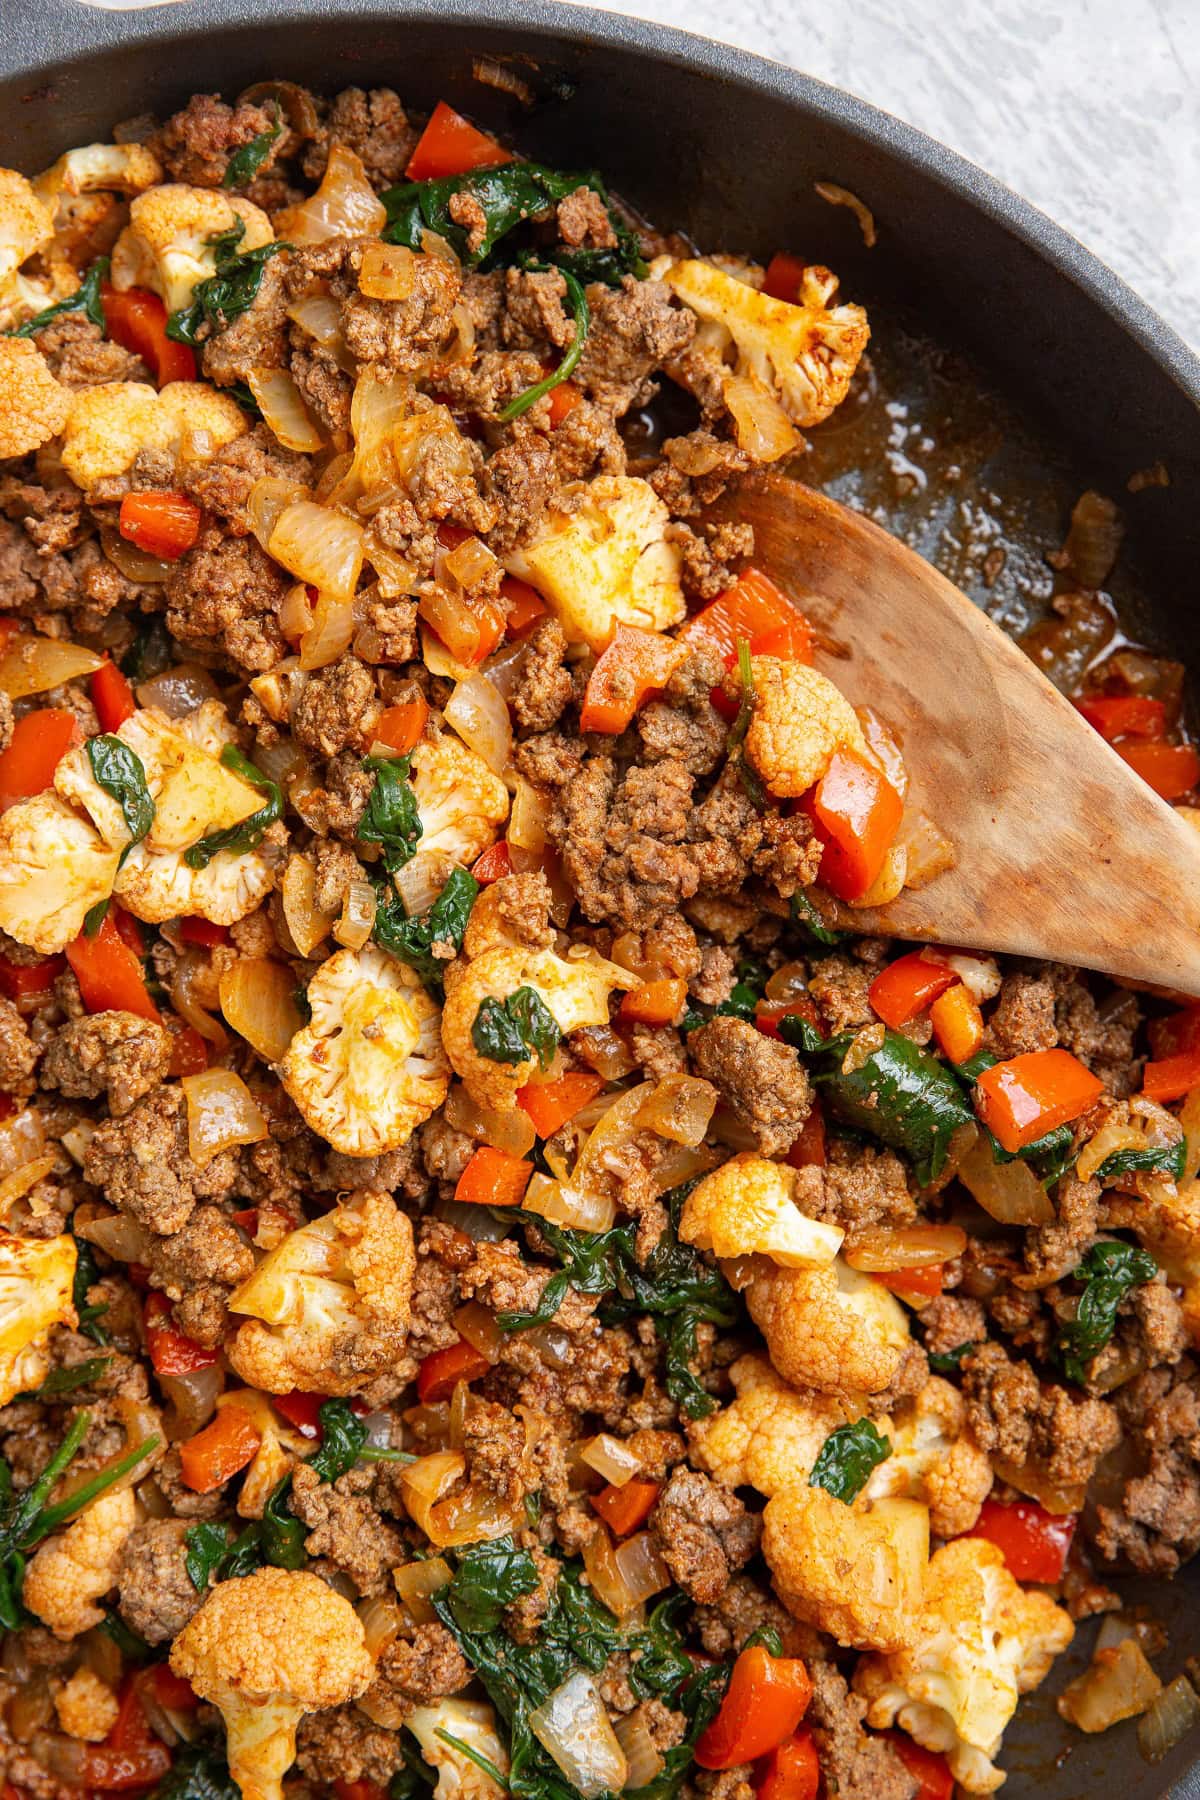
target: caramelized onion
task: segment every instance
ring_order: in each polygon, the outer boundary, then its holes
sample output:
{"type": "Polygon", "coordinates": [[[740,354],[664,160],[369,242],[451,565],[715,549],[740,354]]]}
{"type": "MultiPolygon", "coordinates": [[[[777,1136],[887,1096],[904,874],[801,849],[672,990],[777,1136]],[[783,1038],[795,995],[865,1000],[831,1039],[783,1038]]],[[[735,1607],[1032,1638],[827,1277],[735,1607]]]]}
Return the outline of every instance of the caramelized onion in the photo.
{"type": "Polygon", "coordinates": [[[277,516],[266,545],[269,555],[296,577],[316,587],[322,596],[352,597],[363,563],[363,527],[341,513],[301,498],[284,507],[277,516]]]}
{"type": "Polygon", "coordinates": [[[1126,1637],[1114,1648],[1097,1648],[1087,1669],[1067,1686],[1056,1702],[1060,1715],[1088,1734],[1100,1732],[1121,1721],[1144,1713],[1162,1690],[1162,1683],[1148,1662],[1135,1637],[1126,1637]]]}
{"type": "Polygon", "coordinates": [[[505,1112],[480,1107],[459,1082],[450,1087],[444,1107],[444,1117],[451,1126],[480,1142],[517,1157],[524,1157],[533,1147],[536,1137],[533,1122],[520,1106],[505,1112]]]}
{"type": "Polygon", "coordinates": [[[296,206],[287,209],[275,219],[278,240],[303,245],[319,243],[334,237],[378,236],[386,223],[387,213],[367,178],[361,159],[343,144],[335,140],[330,147],[326,169],[317,191],[296,206]]]}
{"type": "Polygon", "coordinates": [[[966,1186],[982,1209],[1002,1224],[1026,1226],[1048,1224],[1055,1219],[1054,1209],[1047,1192],[1030,1167],[1019,1158],[1003,1163],[995,1162],[989,1138],[980,1135],[962,1158],[958,1167],[958,1179],[966,1186]]]}
{"type": "Polygon", "coordinates": [[[609,1196],[579,1191],[574,1187],[535,1172],[529,1183],[523,1203],[525,1209],[569,1229],[590,1232],[600,1232],[610,1229],[616,1217],[615,1201],[609,1196]]]}
{"type": "Polygon", "coordinates": [[[267,425],[280,444],[289,450],[311,454],[321,450],[324,441],[322,435],[310,417],[294,377],[284,368],[257,368],[250,371],[247,381],[267,425]]]}
{"type": "Polygon", "coordinates": [[[695,1147],[702,1143],[716,1106],[717,1094],[712,1084],[702,1079],[673,1072],[664,1077],[645,1101],[638,1115],[638,1124],[677,1144],[695,1147]]]}
{"type": "Polygon", "coordinates": [[[1186,1676],[1180,1674],[1157,1695],[1137,1727],[1137,1742],[1142,1755],[1150,1764],[1157,1764],[1190,1732],[1200,1723],[1200,1697],[1186,1676]]]}
{"type": "Polygon", "coordinates": [[[18,634],[10,639],[0,659],[0,690],[12,700],[44,692],[91,673],[101,667],[104,659],[90,650],[65,640],[18,634]]]}
{"type": "Polygon", "coordinates": [[[195,1434],[212,1418],[225,1380],[221,1366],[219,1362],[181,1375],[158,1375],[157,1379],[171,1409],[165,1422],[167,1437],[174,1442],[181,1441],[195,1434]]]}
{"type": "Polygon", "coordinates": [[[333,928],[333,935],[337,942],[348,949],[357,950],[362,948],[370,938],[375,922],[377,905],[375,891],[370,882],[363,880],[353,880],[347,886],[341,912],[333,928]]]}
{"type": "Polygon", "coordinates": [[[147,552],[109,527],[102,527],[100,535],[104,556],[129,580],[139,585],[153,585],[165,583],[171,571],[172,564],[147,552]]]}
{"type": "Polygon", "coordinates": [[[402,1609],[396,1600],[384,1595],[377,1595],[359,1602],[356,1610],[363,1629],[367,1650],[373,1660],[377,1661],[382,1652],[394,1642],[407,1623],[402,1609]]]}
{"type": "Polygon", "coordinates": [[[477,673],[458,683],[444,709],[445,720],[471,749],[475,751],[493,772],[500,776],[507,767],[512,756],[512,731],[507,707],[502,697],[484,674],[477,673]]]}
{"type": "Polygon", "coordinates": [[[733,419],[738,446],[757,463],[764,464],[776,461],[794,451],[800,442],[799,435],[777,398],[754,377],[728,374],[724,379],[722,391],[725,405],[733,419]]]}
{"type": "Polygon", "coordinates": [[[393,1581],[401,1601],[413,1619],[419,1624],[432,1623],[437,1616],[429,1602],[430,1596],[448,1585],[453,1575],[444,1558],[432,1557],[405,1565],[393,1571],[393,1581]]]}
{"type": "Polygon", "coordinates": [[[27,1107],[0,1124],[0,1177],[7,1176],[20,1169],[43,1152],[46,1142],[41,1115],[34,1109],[27,1107]]]}
{"type": "Polygon", "coordinates": [[[641,1602],[630,1592],[618,1563],[610,1535],[602,1525],[584,1547],[583,1558],[588,1577],[597,1596],[619,1619],[625,1621],[638,1612],[641,1602]]]}
{"type": "Polygon", "coordinates": [[[956,865],[957,857],[952,843],[926,814],[907,806],[900,825],[894,847],[905,851],[906,863],[901,884],[911,890],[919,890],[956,865]]]}
{"type": "Polygon", "coordinates": [[[77,1223],[75,1230],[77,1235],[98,1246],[115,1260],[125,1262],[146,1262],[153,1239],[147,1229],[124,1214],[114,1213],[77,1223]]]}
{"type": "Polygon", "coordinates": [[[394,884],[410,917],[426,912],[438,897],[454,864],[439,852],[418,852],[393,876],[394,884]]]}
{"type": "Polygon", "coordinates": [[[219,690],[210,672],[198,664],[185,662],[177,665],[139,684],[136,691],[141,706],[158,709],[171,719],[185,718],[210,699],[220,699],[219,690]]]}
{"type": "Polygon", "coordinates": [[[301,483],[277,477],[261,477],[252,487],[245,503],[246,518],[251,531],[265,552],[268,548],[277,523],[285,511],[305,497],[307,491],[301,483]]]}
{"type": "Polygon", "coordinates": [[[454,1315],[454,1323],[460,1335],[491,1363],[497,1363],[506,1340],[505,1335],[497,1324],[494,1313],[478,1302],[470,1301],[459,1308],[454,1315]]]}
{"type": "Polygon", "coordinates": [[[598,1800],[602,1794],[619,1791],[625,1784],[628,1772],[626,1761],[592,1674],[577,1669],[539,1706],[529,1712],[529,1728],[571,1785],[586,1800],[598,1800]]]}
{"type": "Polygon", "coordinates": [[[814,183],[815,192],[828,203],[848,208],[854,215],[859,225],[865,247],[873,248],[877,240],[876,226],[873,214],[861,199],[850,190],[836,184],[819,181],[814,183]]]}
{"type": "Polygon", "coordinates": [[[204,1167],[223,1150],[264,1140],[269,1134],[267,1121],[241,1077],[231,1071],[217,1068],[186,1076],[181,1081],[187,1109],[189,1154],[198,1167],[204,1167]]]}
{"type": "Polygon", "coordinates": [[[598,1473],[611,1485],[621,1487],[641,1472],[641,1461],[637,1454],[622,1440],[605,1433],[600,1433],[579,1444],[579,1453],[582,1461],[598,1473]]]}
{"type": "Polygon", "coordinates": [[[514,1529],[515,1520],[512,1508],[503,1504],[493,1493],[470,1486],[458,1494],[450,1494],[466,1471],[466,1459],[459,1451],[437,1451],[397,1470],[397,1477],[410,1515],[436,1547],[443,1548],[504,1536],[514,1529]]]}
{"type": "Polygon", "coordinates": [[[364,297],[388,301],[404,301],[412,295],[414,284],[414,253],[405,246],[371,242],[363,250],[358,276],[358,290],[364,297]]]}
{"type": "Polygon", "coordinates": [[[329,294],[311,293],[296,299],[287,309],[287,317],[296,323],[305,331],[331,356],[343,373],[354,375],[358,365],[346,346],[342,329],[340,306],[329,294]]]}
{"type": "Polygon", "coordinates": [[[864,1272],[883,1273],[942,1264],[962,1254],[967,1242],[966,1234],[959,1226],[926,1224],[895,1228],[870,1227],[858,1229],[851,1246],[843,1251],[844,1258],[851,1267],[864,1272]]]}
{"type": "Polygon", "coordinates": [[[300,667],[306,671],[322,668],[337,660],[348,648],[354,636],[355,623],[353,598],[349,595],[337,596],[323,591],[318,596],[310,627],[302,633],[299,643],[300,667]]]}
{"type": "Polygon", "coordinates": [[[195,992],[197,984],[210,985],[211,969],[195,952],[189,951],[177,961],[170,989],[172,1003],[177,1013],[208,1042],[221,1052],[228,1046],[228,1037],[223,1027],[201,1003],[195,992]]]}
{"type": "Polygon", "coordinates": [[[271,959],[242,957],[219,975],[220,1008],[229,1025],[268,1063],[277,1063],[283,1059],[302,1022],[295,1000],[295,976],[284,965],[271,959]]]}

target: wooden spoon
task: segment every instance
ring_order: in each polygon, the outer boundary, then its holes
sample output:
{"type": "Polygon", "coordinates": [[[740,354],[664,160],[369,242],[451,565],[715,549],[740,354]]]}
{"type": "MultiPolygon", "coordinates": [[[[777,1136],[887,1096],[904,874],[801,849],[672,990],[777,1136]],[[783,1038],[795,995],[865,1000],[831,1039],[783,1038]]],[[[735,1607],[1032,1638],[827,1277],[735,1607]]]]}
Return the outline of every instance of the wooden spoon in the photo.
{"type": "Polygon", "coordinates": [[[1145,784],[995,624],[925,560],[865,517],[795,482],[768,474],[727,495],[720,510],[754,525],[755,561],[847,655],[818,652],[815,663],[857,704],[871,704],[901,742],[910,776],[910,798],[954,843],[956,867],[876,910],[844,909],[844,921],[865,931],[1068,963],[1200,996],[1200,836],[1145,784]]]}

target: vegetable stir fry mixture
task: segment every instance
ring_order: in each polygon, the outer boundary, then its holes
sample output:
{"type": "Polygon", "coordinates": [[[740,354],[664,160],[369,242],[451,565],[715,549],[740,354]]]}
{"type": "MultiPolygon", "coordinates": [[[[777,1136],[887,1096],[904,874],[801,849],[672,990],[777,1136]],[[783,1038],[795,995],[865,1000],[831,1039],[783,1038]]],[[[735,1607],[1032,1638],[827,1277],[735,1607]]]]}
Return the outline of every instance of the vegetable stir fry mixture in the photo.
{"type": "MultiPolygon", "coordinates": [[[[1074,971],[864,937],[854,916],[950,868],[956,849],[912,803],[898,737],[814,666],[832,648],[755,564],[751,530],[711,512],[732,481],[799,453],[865,366],[868,318],[796,244],[763,266],[650,230],[591,172],[526,162],[442,103],[422,123],[386,88],[321,98],[281,80],[123,125],[33,177],[0,170],[0,1739],[5,1800],[142,1792],[164,1800],[493,1800],[817,1800],[940,1800],[999,1788],[1004,1727],[1089,1615],[1117,1611],[1059,1709],[1084,1732],[1132,1718],[1152,1760],[1196,1721],[1200,1699],[1144,1621],[1123,1620],[1111,1573],[1172,1573],[1200,1542],[1200,1014],[1074,971]],[[655,440],[643,422],[661,392],[680,424],[655,440]]],[[[1120,536],[1112,503],[1084,494],[1059,552],[1057,613],[1026,644],[1134,769],[1191,820],[1200,760],[1179,729],[1180,671],[1116,640],[1103,590],[1120,536]]]]}

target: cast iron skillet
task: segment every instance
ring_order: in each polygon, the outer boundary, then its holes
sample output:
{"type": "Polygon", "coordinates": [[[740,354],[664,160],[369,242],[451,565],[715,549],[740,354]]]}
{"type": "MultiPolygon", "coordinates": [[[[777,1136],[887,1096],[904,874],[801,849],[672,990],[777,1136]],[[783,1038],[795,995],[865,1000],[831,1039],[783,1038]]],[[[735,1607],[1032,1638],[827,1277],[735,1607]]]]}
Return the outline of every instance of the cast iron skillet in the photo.
{"type": "MultiPolygon", "coordinates": [[[[952,152],[846,94],[741,51],[624,17],[536,0],[195,0],[133,12],[96,10],[71,0],[4,0],[0,56],[0,162],[34,173],[67,147],[104,138],[115,121],[144,112],[168,113],[194,91],[236,92],[256,79],[285,76],[324,91],[388,83],[419,108],[443,97],[558,166],[596,166],[655,222],[688,230],[701,245],[767,255],[778,247],[799,248],[836,266],[847,292],[867,303],[879,336],[890,307],[914,311],[935,340],[963,345],[986,367],[1006,406],[1050,439],[1052,460],[1070,465],[1075,488],[1095,484],[1120,494],[1130,473],[1162,459],[1172,485],[1147,491],[1133,510],[1134,549],[1150,596],[1148,629],[1200,667],[1200,611],[1190,606],[1200,554],[1200,360],[1124,284],[1049,220],[952,152]],[[880,224],[879,246],[867,257],[813,191],[814,180],[839,181],[871,205],[880,224]],[[531,111],[472,79],[473,53],[512,59],[539,96],[531,111]]],[[[1185,1742],[1155,1771],[1140,1761],[1129,1724],[1090,1741],[1061,1727],[1046,1689],[1025,1702],[1005,1740],[1006,1800],[1080,1800],[1116,1787],[1131,1800],[1200,1800],[1198,1746],[1185,1742]]],[[[1200,1564],[1174,1584],[1126,1584],[1131,1599],[1148,1601],[1171,1630],[1170,1675],[1200,1643],[1191,1615],[1200,1591],[1200,1564]]]]}

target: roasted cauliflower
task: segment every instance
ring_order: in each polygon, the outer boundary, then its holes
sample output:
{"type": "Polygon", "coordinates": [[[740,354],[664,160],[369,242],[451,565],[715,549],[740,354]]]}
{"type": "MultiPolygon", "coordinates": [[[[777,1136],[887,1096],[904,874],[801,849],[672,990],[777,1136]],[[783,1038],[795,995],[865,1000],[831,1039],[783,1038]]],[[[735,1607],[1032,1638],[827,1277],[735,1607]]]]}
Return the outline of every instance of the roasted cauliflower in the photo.
{"type": "Polygon", "coordinates": [[[22,1238],[0,1228],[0,1405],[6,1405],[16,1394],[37,1388],[50,1368],[45,1346],[55,1324],[75,1325],[76,1315],[72,1300],[77,1255],[75,1241],[69,1234],[41,1240],[22,1238]]]}
{"type": "Polygon", "coordinates": [[[282,1779],[295,1757],[296,1728],[305,1713],[351,1701],[367,1689],[374,1672],[362,1625],[349,1601],[310,1571],[264,1567],[244,1577],[219,1582],[180,1633],[171,1650],[170,1665],[204,1699],[216,1705],[224,1718],[229,1769],[245,1800],[282,1800],[282,1779]]]}
{"type": "Polygon", "coordinates": [[[819,780],[838,749],[866,750],[863,733],[851,704],[833,683],[808,665],[764,655],[752,658],[754,705],[745,745],[750,760],[771,793],[780,798],[799,798],[819,780]]]}
{"type": "Polygon", "coordinates": [[[0,457],[17,457],[39,448],[63,431],[75,396],[57,381],[41,353],[30,340],[11,337],[0,337],[0,457]]]}
{"type": "Polygon", "coordinates": [[[444,1698],[431,1705],[419,1706],[407,1712],[403,1722],[416,1738],[426,1762],[438,1772],[433,1800],[499,1800],[505,1791],[484,1770],[438,1734],[444,1731],[480,1754],[503,1774],[508,1774],[509,1759],[497,1729],[494,1711],[489,1703],[458,1698],[444,1698]]]}
{"type": "Polygon", "coordinates": [[[298,1389],[342,1396],[355,1393],[397,1357],[408,1329],[415,1265],[412,1225],[387,1194],[367,1190],[286,1236],[229,1298],[229,1311],[244,1318],[226,1352],[237,1373],[252,1386],[273,1394],[298,1389]]]}
{"type": "Polygon", "coordinates": [[[470,865],[494,842],[509,813],[509,790],[476,753],[448,732],[435,741],[421,740],[412,753],[410,777],[422,825],[421,854],[439,856],[449,865],[470,865]]]}
{"type": "Polygon", "coordinates": [[[909,1327],[903,1307],[885,1286],[871,1276],[851,1269],[839,1256],[830,1266],[813,1270],[758,1266],[745,1291],[749,1312],[765,1337],[772,1363],[787,1382],[824,1391],[877,1393],[891,1384],[909,1343],[909,1327]]]}
{"type": "Polygon", "coordinates": [[[968,1793],[991,1793],[1006,1779],[993,1762],[1020,1695],[1036,1687],[1075,1635],[1068,1615],[1041,1591],[1024,1591],[1008,1572],[1001,1550],[983,1539],[964,1538],[942,1546],[929,1561],[924,1596],[909,1642],[887,1655],[864,1658],[855,1673],[855,1686],[868,1700],[867,1722],[880,1729],[897,1722],[925,1747],[946,1754],[953,1776],[968,1793]]]}
{"type": "Polygon", "coordinates": [[[762,1550],[780,1598],[797,1619],[830,1633],[841,1644],[862,1649],[893,1650],[909,1642],[922,1593],[929,1554],[928,1510],[916,1500],[892,1498],[872,1502],[861,1496],[851,1506],[821,1488],[800,1483],[772,1496],[763,1513],[762,1550]]]}
{"type": "Polygon", "coordinates": [[[168,182],[139,195],[131,204],[129,223],[117,239],[112,256],[112,283],[117,290],[145,287],[160,295],[169,314],[189,305],[195,285],[215,274],[217,252],[214,241],[234,231],[240,221],[244,229],[236,247],[239,254],[271,244],[274,234],[268,216],[251,202],[216,191],[168,182]]]}
{"type": "Polygon", "coordinates": [[[724,1259],[761,1253],[786,1269],[822,1267],[833,1262],[845,1235],[841,1229],[813,1220],[800,1211],[794,1202],[795,1171],[786,1165],[770,1161],[750,1152],[741,1152],[701,1180],[685,1201],[678,1230],[681,1239],[724,1259]]]}
{"type": "Polygon", "coordinates": [[[902,1402],[883,1426],[892,1444],[892,1454],[872,1472],[865,1491],[870,1498],[901,1494],[923,1499],[929,1507],[931,1530],[940,1538],[956,1537],[972,1529],[994,1482],[990,1459],[965,1434],[965,1406],[959,1390],[940,1378],[932,1375],[914,1399],[902,1402]]]}
{"type": "Polygon", "coordinates": [[[729,1370],[737,1397],[726,1407],[690,1424],[688,1433],[694,1462],[730,1489],[749,1485],[768,1497],[804,1482],[807,1478],[829,1433],[860,1416],[860,1408],[842,1396],[799,1392],[784,1382],[764,1356],[750,1354],[740,1357],[729,1370]]]}
{"type": "Polygon", "coordinates": [[[162,169],[157,157],[143,144],[112,144],[94,143],[67,151],[32,181],[32,189],[52,213],[62,195],[70,197],[98,191],[117,192],[128,195],[139,194],[161,180],[162,169]]]}
{"type": "Polygon", "coordinates": [[[0,818],[0,927],[17,940],[44,955],[60,951],[80,934],[87,911],[112,893],[120,852],[103,842],[89,822],[51,791],[10,807],[0,818]]]}
{"type": "Polygon", "coordinates": [[[52,241],[54,230],[52,210],[38,196],[28,178],[13,170],[0,168],[0,309],[10,302],[16,273],[28,259],[46,248],[52,241]]]}
{"type": "Polygon", "coordinates": [[[25,1574],[23,1604],[60,1639],[71,1639],[101,1622],[105,1614],[97,1602],[116,1586],[121,1549],[136,1522],[137,1506],[132,1488],[106,1491],[61,1533],[47,1539],[36,1551],[25,1574]]]}
{"type": "Polygon", "coordinates": [[[400,1147],[445,1100],[451,1073],[439,1036],[439,1011],[414,971],[373,945],[358,951],[340,950],[322,964],[307,990],[312,1019],[293,1039],[280,1067],[281,1081],[309,1126],[335,1148],[351,1156],[375,1156],[400,1147]]]}
{"type": "Polygon", "coordinates": [[[94,1671],[82,1665],[68,1679],[55,1696],[55,1710],[60,1728],[69,1736],[86,1742],[102,1742],[116,1723],[120,1708],[115,1693],[94,1671]]]}
{"type": "Polygon", "coordinates": [[[75,394],[63,434],[62,462],[75,483],[86,491],[102,481],[126,473],[141,450],[187,450],[193,460],[203,460],[246,431],[247,419],[233,399],[200,382],[175,382],[157,390],[142,382],[112,382],[75,394]]]}
{"type": "Polygon", "coordinates": [[[532,583],[559,618],[570,641],[587,643],[598,652],[607,644],[619,622],[661,631],[683,619],[686,607],[680,582],[681,552],[664,536],[670,519],[666,506],[642,478],[606,475],[564,489],[575,505],[573,511],[548,513],[534,540],[505,559],[508,571],[532,583]]]}

